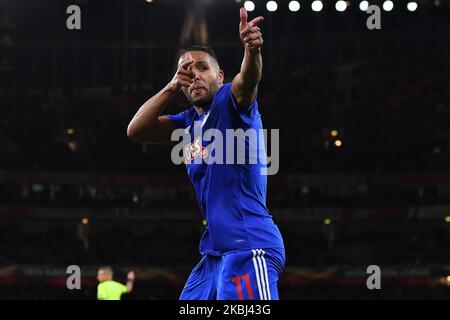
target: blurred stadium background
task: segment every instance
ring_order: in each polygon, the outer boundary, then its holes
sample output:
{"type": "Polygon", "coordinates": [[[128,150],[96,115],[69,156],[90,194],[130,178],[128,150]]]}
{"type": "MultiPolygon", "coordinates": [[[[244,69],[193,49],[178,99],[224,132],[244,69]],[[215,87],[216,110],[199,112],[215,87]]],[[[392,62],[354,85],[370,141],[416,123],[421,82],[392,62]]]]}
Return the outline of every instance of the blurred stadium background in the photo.
{"type": "MultiPolygon", "coordinates": [[[[188,274],[199,259],[198,244],[204,225],[183,166],[174,166],[170,160],[170,147],[135,144],[126,137],[126,127],[139,106],[172,78],[176,50],[184,44],[206,43],[215,49],[228,81],[239,71],[243,50],[238,36],[239,8],[245,1],[225,0],[179,1],[175,0],[83,1],[40,0],[36,1],[0,0],[0,299],[96,299],[96,267],[110,263],[116,271],[116,280],[124,281],[128,268],[137,271],[135,290],[123,299],[177,299],[188,274]],[[73,264],[82,266],[82,290],[66,289],[66,267],[73,264]],[[72,4],[80,5],[82,30],[71,31],[66,28],[66,7],[72,4]]],[[[337,12],[334,1],[323,0],[323,11],[313,12],[310,1],[301,0],[298,12],[287,0],[278,0],[275,12],[273,2],[255,0],[251,16],[264,15],[264,73],[258,96],[265,128],[280,128],[280,172],[269,177],[268,206],[284,236],[288,265],[279,287],[281,299],[450,299],[450,2],[442,0],[416,0],[417,7],[404,0],[395,0],[391,11],[382,10],[381,30],[366,29],[368,14],[360,10],[360,0],[347,0],[344,12],[337,12]],[[382,289],[371,291],[366,288],[366,267],[374,264],[382,267],[382,289]]],[[[181,94],[165,111],[176,112],[187,106],[181,94]]],[[[369,2],[390,9],[384,1],[369,2]]]]}

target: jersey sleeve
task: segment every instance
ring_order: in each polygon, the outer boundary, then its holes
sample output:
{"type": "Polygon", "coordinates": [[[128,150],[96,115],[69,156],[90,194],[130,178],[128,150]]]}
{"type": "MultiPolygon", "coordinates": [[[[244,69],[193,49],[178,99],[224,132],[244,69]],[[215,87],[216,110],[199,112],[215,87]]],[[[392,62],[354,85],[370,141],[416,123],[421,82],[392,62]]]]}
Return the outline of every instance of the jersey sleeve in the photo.
{"type": "Polygon", "coordinates": [[[106,298],[106,294],[104,286],[103,286],[99,284],[97,287],[97,299],[100,300],[105,300],[106,298]]]}
{"type": "Polygon", "coordinates": [[[223,89],[219,98],[219,101],[223,104],[227,105],[230,111],[238,116],[242,122],[248,124],[261,116],[258,109],[257,94],[251,104],[246,108],[239,108],[236,99],[233,95],[231,88],[232,86],[232,82],[224,84],[223,89]]]}
{"type": "Polygon", "coordinates": [[[185,128],[186,126],[186,118],[187,112],[186,110],[177,114],[171,115],[167,115],[172,122],[173,122],[175,129],[181,128],[185,128]]]}
{"type": "Polygon", "coordinates": [[[120,290],[122,293],[127,293],[127,286],[124,285],[120,283],[119,282],[120,290]]]}

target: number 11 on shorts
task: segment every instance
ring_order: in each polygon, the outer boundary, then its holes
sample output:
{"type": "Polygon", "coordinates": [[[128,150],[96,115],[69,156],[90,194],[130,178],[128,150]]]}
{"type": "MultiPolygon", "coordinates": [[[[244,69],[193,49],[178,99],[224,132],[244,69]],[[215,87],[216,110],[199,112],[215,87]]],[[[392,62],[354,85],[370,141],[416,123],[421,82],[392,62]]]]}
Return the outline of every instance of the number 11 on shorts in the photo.
{"type": "Polygon", "coordinates": [[[243,274],[245,275],[237,276],[232,278],[232,282],[236,284],[236,287],[239,300],[243,300],[244,298],[242,292],[241,278],[244,281],[245,285],[247,288],[247,292],[249,299],[253,300],[253,293],[251,288],[249,276],[248,274],[243,274]]]}

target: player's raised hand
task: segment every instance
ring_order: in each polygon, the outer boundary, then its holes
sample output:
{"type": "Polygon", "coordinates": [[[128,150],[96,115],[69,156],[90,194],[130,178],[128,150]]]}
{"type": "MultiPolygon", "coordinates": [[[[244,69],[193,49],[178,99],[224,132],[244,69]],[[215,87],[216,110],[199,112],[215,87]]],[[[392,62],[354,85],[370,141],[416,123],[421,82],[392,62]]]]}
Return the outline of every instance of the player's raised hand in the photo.
{"type": "Polygon", "coordinates": [[[258,25],[265,19],[261,16],[257,17],[247,23],[248,15],[246,9],[242,7],[240,10],[240,23],[239,27],[240,33],[240,37],[245,47],[252,51],[259,51],[263,44],[263,40],[261,31],[258,25]]]}
{"type": "Polygon", "coordinates": [[[193,62],[194,61],[191,54],[189,52],[179,61],[177,70],[170,84],[174,89],[179,90],[183,87],[188,87],[194,82],[195,74],[190,70],[190,66],[193,62]]]}
{"type": "Polygon", "coordinates": [[[129,271],[127,275],[127,280],[134,281],[135,279],[135,273],[133,271],[129,271]]]}

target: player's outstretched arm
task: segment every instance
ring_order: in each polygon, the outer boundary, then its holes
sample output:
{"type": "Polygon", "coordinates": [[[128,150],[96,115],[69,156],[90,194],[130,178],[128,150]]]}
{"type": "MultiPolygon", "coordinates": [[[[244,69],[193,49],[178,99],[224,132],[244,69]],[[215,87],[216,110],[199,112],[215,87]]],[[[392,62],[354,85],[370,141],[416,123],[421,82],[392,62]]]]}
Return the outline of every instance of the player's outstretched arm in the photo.
{"type": "Polygon", "coordinates": [[[162,143],[169,143],[171,135],[174,129],[172,121],[166,116],[161,116],[162,111],[170,101],[181,89],[184,86],[188,87],[193,81],[194,77],[193,72],[189,70],[189,66],[193,63],[193,58],[189,58],[179,63],[177,71],[170,83],[166,85],[163,89],[143,104],[137,112],[129,124],[127,130],[127,134],[130,139],[139,142],[162,143]]]}
{"type": "Polygon", "coordinates": [[[133,271],[129,271],[127,275],[127,281],[126,285],[127,289],[127,293],[130,293],[133,289],[134,282],[135,278],[135,275],[133,271]]]}
{"type": "Polygon", "coordinates": [[[244,45],[244,56],[240,71],[233,80],[232,85],[232,92],[237,102],[239,108],[246,108],[250,106],[256,96],[258,85],[262,75],[262,63],[261,48],[263,44],[262,34],[258,24],[262,22],[264,18],[261,16],[255,18],[249,22],[247,22],[248,15],[246,9],[241,7],[240,12],[240,26],[239,24],[240,37],[244,45]]]}

